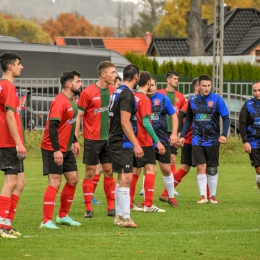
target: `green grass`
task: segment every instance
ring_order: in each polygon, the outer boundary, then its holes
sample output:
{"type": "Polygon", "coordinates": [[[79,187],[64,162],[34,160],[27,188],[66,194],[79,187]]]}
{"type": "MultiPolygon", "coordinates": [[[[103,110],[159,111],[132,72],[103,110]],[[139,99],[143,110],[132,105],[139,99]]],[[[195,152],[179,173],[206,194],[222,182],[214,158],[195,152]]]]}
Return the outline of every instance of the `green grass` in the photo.
{"type": "MultiPolygon", "coordinates": [[[[167,204],[158,200],[158,196],[163,188],[162,177],[159,171],[157,175],[154,201],[157,206],[166,209],[166,213],[159,213],[153,214],[138,212],[131,213],[131,217],[138,223],[138,229],[124,229],[112,226],[113,218],[106,216],[106,206],[102,177],[94,196],[103,203],[99,205],[94,205],[94,215],[92,219],[83,219],[85,209],[82,200],[81,183],[84,173],[84,167],[79,157],[78,161],[80,180],[70,214],[74,219],[81,222],[82,226],[77,228],[61,226],[61,230],[43,230],[38,228],[42,219],[42,204],[43,194],[47,185],[47,178],[42,176],[42,165],[40,151],[34,147],[39,147],[39,143],[31,148],[25,161],[26,185],[20,200],[14,226],[23,233],[23,237],[16,239],[0,239],[0,259],[136,259],[234,259],[260,259],[259,247],[260,235],[259,221],[260,217],[259,209],[260,197],[254,183],[255,177],[254,169],[250,165],[248,155],[243,152],[242,145],[239,139],[229,138],[229,143],[221,148],[221,158],[219,170],[219,180],[217,198],[222,202],[216,205],[210,204],[196,205],[199,195],[197,186],[195,169],[191,170],[177,189],[181,196],[177,198],[180,207],[172,208],[167,204]]],[[[59,192],[56,202],[55,215],[56,217],[59,205],[59,192]]],[[[142,201],[142,197],[137,194],[135,200],[137,204],[142,201]]],[[[141,180],[139,180],[137,190],[138,194],[141,188],[141,180]]],[[[3,183],[4,175],[0,174],[0,183],[3,183]]]]}

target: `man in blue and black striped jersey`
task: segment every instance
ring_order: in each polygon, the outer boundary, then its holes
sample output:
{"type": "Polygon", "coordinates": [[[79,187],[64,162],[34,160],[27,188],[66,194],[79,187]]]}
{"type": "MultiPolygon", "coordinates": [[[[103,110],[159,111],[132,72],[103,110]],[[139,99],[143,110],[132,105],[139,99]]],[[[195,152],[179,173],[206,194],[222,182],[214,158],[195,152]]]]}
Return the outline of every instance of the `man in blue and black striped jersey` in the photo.
{"type": "Polygon", "coordinates": [[[250,100],[246,101],[241,109],[240,113],[239,122],[239,129],[243,143],[244,149],[249,155],[251,161],[251,165],[255,167],[256,175],[256,184],[260,193],[260,80],[253,83],[252,90],[254,96],[250,100]]]}
{"type": "Polygon", "coordinates": [[[199,77],[199,93],[191,98],[188,107],[186,115],[186,121],[185,121],[179,142],[183,145],[185,140],[185,137],[192,123],[192,164],[197,167],[197,181],[200,194],[200,200],[196,203],[207,203],[208,201],[212,203],[219,203],[219,201],[215,198],[217,186],[218,174],[217,167],[219,164],[219,149],[220,143],[225,144],[230,122],[229,112],[223,98],[211,91],[212,86],[211,85],[212,82],[209,76],[204,74],[199,77]],[[223,130],[220,136],[220,116],[222,117],[223,123],[223,130]],[[206,195],[206,189],[208,183],[210,194],[209,201],[206,195]]]}

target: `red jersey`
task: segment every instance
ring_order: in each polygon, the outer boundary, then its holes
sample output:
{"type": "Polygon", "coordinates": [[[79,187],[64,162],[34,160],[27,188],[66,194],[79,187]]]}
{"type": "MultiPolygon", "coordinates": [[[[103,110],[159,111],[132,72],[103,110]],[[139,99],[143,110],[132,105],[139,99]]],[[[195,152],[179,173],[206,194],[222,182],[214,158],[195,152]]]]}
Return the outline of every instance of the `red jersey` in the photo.
{"type": "Polygon", "coordinates": [[[77,106],[74,98],[68,98],[65,94],[61,92],[55,97],[50,106],[49,114],[47,120],[43,138],[41,144],[41,148],[46,149],[44,150],[54,151],[51,142],[50,138],[49,131],[50,120],[56,120],[60,121],[58,128],[58,140],[61,152],[65,152],[70,151],[75,132],[77,115],[77,106]]]}
{"type": "Polygon", "coordinates": [[[150,118],[152,113],[152,106],[151,101],[144,93],[140,92],[134,92],[135,99],[137,106],[137,110],[136,114],[137,118],[137,130],[138,128],[137,134],[137,138],[138,142],[141,147],[153,146],[153,141],[149,134],[147,132],[143,125],[142,119],[147,116],[150,118]]]}
{"type": "MultiPolygon", "coordinates": [[[[185,143],[190,144],[191,144],[192,136],[192,128],[190,125],[190,128],[188,132],[185,137],[185,143]]],[[[189,102],[188,100],[180,110],[181,111],[186,114],[189,102]]],[[[184,117],[184,121],[185,123],[185,119],[184,117]]]]}
{"type": "Polygon", "coordinates": [[[108,110],[110,95],[116,90],[112,86],[108,86],[108,88],[104,89],[100,88],[95,84],[91,84],[82,91],[79,98],[78,103],[78,109],[84,113],[83,122],[83,136],[85,139],[96,140],[107,140],[109,131],[109,115],[108,110]]]}
{"type": "Polygon", "coordinates": [[[9,81],[5,79],[1,79],[0,82],[0,124],[1,128],[0,141],[0,148],[16,147],[16,144],[9,130],[9,129],[6,118],[6,113],[7,109],[14,111],[14,115],[18,129],[19,134],[22,142],[24,145],[24,136],[22,122],[20,112],[21,111],[19,99],[16,91],[16,87],[9,81]]]}

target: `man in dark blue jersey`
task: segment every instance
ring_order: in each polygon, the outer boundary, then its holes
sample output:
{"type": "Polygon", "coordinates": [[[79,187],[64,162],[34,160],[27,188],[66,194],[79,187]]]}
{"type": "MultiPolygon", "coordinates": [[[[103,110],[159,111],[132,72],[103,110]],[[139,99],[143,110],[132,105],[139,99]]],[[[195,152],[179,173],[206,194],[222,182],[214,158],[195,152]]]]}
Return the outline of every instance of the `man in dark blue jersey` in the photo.
{"type": "Polygon", "coordinates": [[[114,220],[114,225],[120,225],[127,228],[136,228],[137,226],[130,217],[130,187],[132,179],[133,167],[133,158],[134,154],[138,159],[144,155],[143,151],[138,142],[136,137],[137,131],[137,125],[136,112],[137,108],[134,96],[132,90],[136,88],[140,77],[138,67],[134,65],[129,65],[124,68],[123,75],[123,84],[119,86],[111,96],[109,106],[110,130],[108,140],[108,144],[112,162],[113,171],[119,173],[119,180],[115,192],[115,204],[116,216],[114,220]]]}
{"type": "Polygon", "coordinates": [[[241,109],[239,119],[239,129],[243,143],[244,149],[249,155],[251,161],[251,165],[255,167],[256,177],[256,182],[259,193],[260,193],[260,81],[253,82],[252,91],[254,97],[247,101],[246,101],[241,109]]]}
{"type": "Polygon", "coordinates": [[[214,203],[219,203],[219,201],[215,198],[217,186],[218,174],[217,167],[219,164],[219,145],[226,143],[226,139],[230,123],[229,112],[223,98],[211,91],[211,78],[207,75],[201,75],[199,78],[199,94],[192,97],[191,96],[186,115],[186,121],[185,121],[179,142],[182,146],[184,144],[186,135],[189,130],[191,123],[192,125],[192,164],[197,167],[197,181],[200,194],[200,200],[196,203],[205,203],[209,202],[214,203]],[[223,130],[220,136],[220,126],[219,121],[221,115],[223,122],[223,130]],[[209,187],[210,195],[209,200],[208,200],[206,194],[207,183],[209,187]]]}
{"type": "Polygon", "coordinates": [[[158,148],[155,148],[156,158],[158,162],[163,175],[163,181],[168,193],[168,203],[173,207],[179,205],[174,197],[174,178],[171,172],[171,152],[170,147],[176,144],[178,140],[177,134],[178,126],[178,120],[175,109],[174,109],[169,98],[161,93],[157,92],[156,80],[152,77],[150,89],[147,94],[150,99],[152,103],[152,125],[156,134],[161,142],[165,148],[166,152],[164,154],[160,154],[158,148]],[[170,137],[167,128],[167,122],[166,115],[170,115],[172,126],[172,131],[170,137]]]}

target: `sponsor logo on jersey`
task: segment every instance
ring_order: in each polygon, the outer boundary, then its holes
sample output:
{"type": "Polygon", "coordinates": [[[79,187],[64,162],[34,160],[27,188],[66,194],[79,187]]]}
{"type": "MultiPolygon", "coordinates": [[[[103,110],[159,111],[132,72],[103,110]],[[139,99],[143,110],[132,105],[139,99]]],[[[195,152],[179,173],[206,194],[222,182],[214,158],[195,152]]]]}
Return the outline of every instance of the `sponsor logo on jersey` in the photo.
{"type": "Polygon", "coordinates": [[[159,99],[155,99],[154,102],[155,105],[160,105],[160,100],[159,99]]]}
{"type": "MultiPolygon", "coordinates": [[[[2,86],[0,84],[0,94],[2,91],[2,86]]],[[[18,97],[18,94],[17,95],[18,97]]]]}
{"type": "Polygon", "coordinates": [[[76,118],[69,119],[66,121],[66,125],[71,124],[76,122],[77,118],[75,117],[76,118]]]}
{"type": "Polygon", "coordinates": [[[94,97],[93,100],[100,100],[100,99],[99,95],[98,97],[94,97]]]}
{"type": "Polygon", "coordinates": [[[254,124],[256,125],[260,125],[260,117],[255,117],[254,120],[254,124]]]}
{"type": "Polygon", "coordinates": [[[105,107],[103,107],[94,109],[94,113],[95,115],[99,113],[102,113],[109,110],[109,106],[105,107]]]}
{"type": "Polygon", "coordinates": [[[175,98],[175,100],[178,104],[179,101],[179,98],[175,98]]]}
{"type": "Polygon", "coordinates": [[[213,101],[208,101],[208,107],[213,107],[214,103],[213,101]]]}
{"type": "Polygon", "coordinates": [[[135,96],[135,101],[138,102],[140,101],[140,98],[135,96]]]}
{"type": "Polygon", "coordinates": [[[196,114],[196,121],[210,121],[212,116],[212,114],[196,114]]]}
{"type": "Polygon", "coordinates": [[[70,109],[69,107],[67,111],[72,111],[73,110],[72,106],[70,109]]]}

